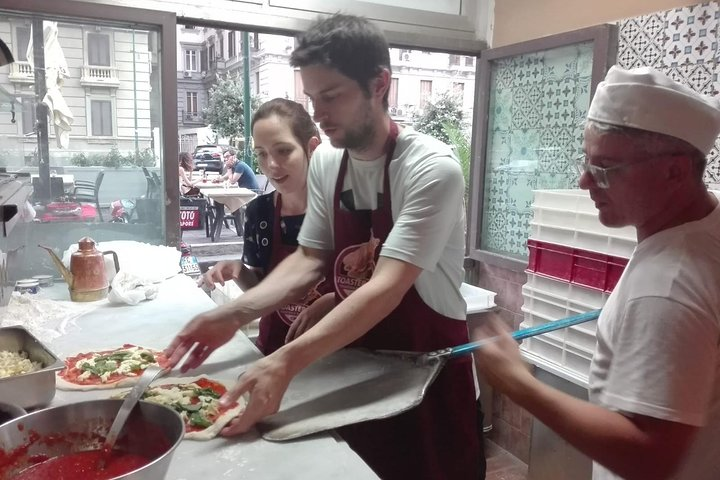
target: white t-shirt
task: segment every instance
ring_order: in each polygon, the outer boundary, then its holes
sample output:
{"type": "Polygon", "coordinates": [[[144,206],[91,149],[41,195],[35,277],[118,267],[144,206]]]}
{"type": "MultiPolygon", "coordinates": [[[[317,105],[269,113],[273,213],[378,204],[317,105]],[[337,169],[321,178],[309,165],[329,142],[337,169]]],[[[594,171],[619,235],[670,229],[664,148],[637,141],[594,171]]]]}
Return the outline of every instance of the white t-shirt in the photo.
{"type": "MultiPolygon", "coordinates": [[[[463,200],[464,196],[464,181],[461,167],[450,147],[435,139],[407,127],[401,130],[389,169],[392,208],[393,228],[381,249],[380,255],[410,263],[423,269],[414,286],[425,303],[435,311],[451,318],[462,320],[466,317],[466,305],[459,289],[464,276],[463,270],[465,223],[463,200]]],[[[308,207],[298,240],[305,247],[326,250],[334,250],[333,217],[333,197],[343,151],[322,144],[313,154],[308,175],[308,207]]],[[[354,209],[376,209],[379,192],[383,191],[385,155],[373,161],[363,161],[350,158],[343,188],[343,199],[354,203],[354,209]]]]}
{"type": "MultiPolygon", "coordinates": [[[[608,301],[598,322],[597,345],[590,372],[590,401],[628,415],[637,414],[702,427],[675,479],[690,480],[719,480],[720,474],[720,206],[703,219],[660,232],[642,241],[637,247],[622,277],[608,301]]],[[[604,480],[620,478],[596,463],[593,470],[593,480],[604,480]]]]}

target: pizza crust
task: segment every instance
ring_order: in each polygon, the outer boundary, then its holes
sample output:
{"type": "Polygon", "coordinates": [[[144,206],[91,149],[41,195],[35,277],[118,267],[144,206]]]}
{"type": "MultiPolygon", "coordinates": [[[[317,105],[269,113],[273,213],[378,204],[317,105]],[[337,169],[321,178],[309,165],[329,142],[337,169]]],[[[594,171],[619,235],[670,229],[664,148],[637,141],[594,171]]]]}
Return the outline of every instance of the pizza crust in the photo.
{"type": "Polygon", "coordinates": [[[184,436],[185,439],[203,441],[212,439],[218,436],[221,430],[233,419],[244,411],[246,404],[245,399],[242,397],[237,400],[238,404],[237,406],[228,410],[216,419],[215,423],[204,430],[191,432],[186,432],[184,436]]]}

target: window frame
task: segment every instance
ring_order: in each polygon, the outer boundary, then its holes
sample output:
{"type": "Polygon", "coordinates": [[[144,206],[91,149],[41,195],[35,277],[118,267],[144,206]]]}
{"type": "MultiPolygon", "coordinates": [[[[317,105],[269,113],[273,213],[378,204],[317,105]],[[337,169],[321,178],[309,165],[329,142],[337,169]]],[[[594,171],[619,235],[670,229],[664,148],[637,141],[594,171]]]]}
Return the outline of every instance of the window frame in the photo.
{"type": "Polygon", "coordinates": [[[15,41],[14,48],[16,52],[17,57],[17,61],[27,62],[27,47],[29,44],[32,35],[31,31],[31,27],[28,25],[18,25],[14,27],[15,35],[15,41]],[[20,30],[27,30],[28,41],[26,42],[24,52],[20,48],[20,30]]]}
{"type": "Polygon", "coordinates": [[[199,114],[199,96],[197,91],[186,91],[186,100],[185,98],[186,103],[185,108],[186,106],[186,114],[190,114],[195,116],[199,114]],[[194,110],[191,110],[191,106],[194,101],[194,110]]]}
{"type": "Polygon", "coordinates": [[[596,87],[616,58],[617,38],[617,25],[603,24],[484,51],[476,62],[474,123],[471,147],[470,187],[467,217],[469,219],[466,237],[466,255],[472,259],[517,272],[523,272],[527,267],[527,261],[480,249],[481,229],[483,224],[486,154],[488,135],[490,88],[490,77],[493,62],[507,58],[589,42],[593,43],[592,77],[590,87],[590,99],[594,94],[596,87]]]}
{"type": "Polygon", "coordinates": [[[197,49],[193,48],[185,48],[183,55],[183,66],[185,71],[198,72],[199,65],[198,64],[198,53],[197,49]],[[188,68],[188,58],[192,59],[191,60],[190,64],[195,63],[194,68],[188,68]],[[194,57],[194,63],[192,60],[194,57]]]}
{"type": "Polygon", "coordinates": [[[116,135],[117,121],[115,103],[114,98],[103,96],[87,96],[87,116],[88,120],[87,125],[87,135],[89,139],[101,141],[114,138],[116,135]],[[105,102],[110,104],[110,133],[107,135],[104,134],[96,135],[93,130],[93,121],[94,117],[93,110],[93,102],[105,102]]]}
{"type": "Polygon", "coordinates": [[[85,31],[86,51],[86,57],[85,59],[86,65],[92,66],[107,67],[111,67],[114,65],[113,44],[113,40],[112,33],[105,33],[94,31],[85,31]],[[90,58],[90,43],[91,36],[101,37],[105,37],[107,39],[108,55],[108,64],[106,65],[91,63],[90,58]]]}

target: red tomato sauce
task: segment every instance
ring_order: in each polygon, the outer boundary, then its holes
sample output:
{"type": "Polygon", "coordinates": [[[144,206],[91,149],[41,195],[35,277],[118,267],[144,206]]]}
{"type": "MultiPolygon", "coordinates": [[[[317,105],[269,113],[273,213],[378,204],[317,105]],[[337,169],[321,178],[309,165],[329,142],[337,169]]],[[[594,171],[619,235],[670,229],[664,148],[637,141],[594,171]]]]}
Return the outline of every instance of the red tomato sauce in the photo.
{"type": "Polygon", "coordinates": [[[140,455],[114,451],[108,456],[101,450],[89,450],[91,451],[78,452],[51,458],[41,462],[26,469],[14,476],[14,480],[108,480],[131,472],[150,463],[150,459],[140,455]],[[100,461],[105,458],[105,468],[100,469],[100,461]]]}

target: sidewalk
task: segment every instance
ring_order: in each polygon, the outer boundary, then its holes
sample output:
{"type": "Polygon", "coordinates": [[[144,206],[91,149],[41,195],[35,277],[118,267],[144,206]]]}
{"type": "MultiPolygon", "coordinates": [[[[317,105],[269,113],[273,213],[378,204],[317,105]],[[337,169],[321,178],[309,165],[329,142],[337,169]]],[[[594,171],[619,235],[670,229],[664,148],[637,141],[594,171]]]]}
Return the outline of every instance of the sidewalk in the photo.
{"type": "Polygon", "coordinates": [[[186,243],[191,246],[192,252],[197,258],[203,272],[210,266],[221,260],[241,260],[243,251],[243,238],[237,235],[233,228],[223,228],[221,234],[216,242],[212,242],[210,238],[205,236],[205,230],[186,230],[182,232],[182,240],[186,243]]]}

